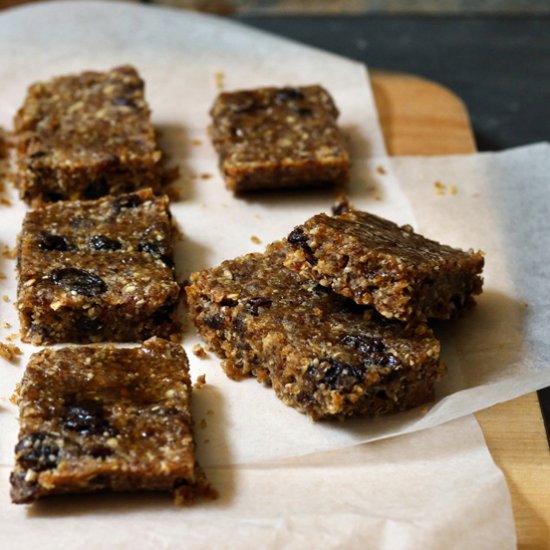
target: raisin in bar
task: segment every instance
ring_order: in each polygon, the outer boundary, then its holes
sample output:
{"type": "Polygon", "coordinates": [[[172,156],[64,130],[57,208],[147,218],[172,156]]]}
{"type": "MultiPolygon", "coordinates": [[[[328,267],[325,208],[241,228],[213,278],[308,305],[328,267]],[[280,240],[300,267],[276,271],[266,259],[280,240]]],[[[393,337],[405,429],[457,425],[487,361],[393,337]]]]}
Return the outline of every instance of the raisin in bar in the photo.
{"type": "Polygon", "coordinates": [[[270,383],[282,401],[315,419],[350,416],[360,414],[373,416],[408,409],[433,399],[434,383],[442,376],[444,369],[439,359],[440,345],[427,325],[421,324],[412,327],[380,317],[375,311],[336,294],[312,281],[305,281],[297,274],[284,268],[283,262],[288,252],[288,243],[278,242],[269,246],[265,254],[251,254],[223,263],[218,267],[193,274],[186,290],[191,318],[209,347],[224,359],[222,366],[230,378],[238,379],[248,375],[256,376],[259,381],[270,383]]]}
{"type": "Polygon", "coordinates": [[[138,348],[115,348],[111,345],[46,349],[32,355],[17,393],[20,416],[19,440],[15,448],[16,461],[11,477],[11,496],[14,503],[29,503],[47,495],[99,491],[159,490],[172,492],[177,503],[190,503],[196,496],[213,494],[195,458],[195,448],[190,407],[191,391],[187,357],[182,346],[154,337],[138,348]]]}
{"type": "Polygon", "coordinates": [[[331,97],[325,89],[317,85],[297,88],[264,88],[219,94],[210,112],[213,122],[210,128],[210,134],[220,160],[220,167],[228,188],[237,192],[243,191],[344,183],[348,180],[350,162],[344,138],[336,123],[338,111],[331,97]]]}
{"type": "Polygon", "coordinates": [[[370,304],[386,317],[406,321],[419,318],[432,318],[447,319],[474,302],[472,296],[481,293],[482,279],[479,275],[483,269],[484,259],[481,252],[464,251],[446,246],[417,234],[408,226],[400,227],[392,222],[364,212],[350,210],[339,215],[331,216],[318,214],[293,230],[287,238],[293,249],[285,262],[286,266],[353,300],[359,304],[370,304]]]}
{"type": "Polygon", "coordinates": [[[109,196],[93,201],[63,201],[46,205],[26,214],[18,246],[18,306],[23,340],[35,344],[63,342],[136,341],[155,336],[167,337],[179,330],[176,311],[181,289],[176,279],[173,261],[172,224],[166,196],[155,197],[150,189],[137,192],[116,197],[109,196]]]}
{"type": "Polygon", "coordinates": [[[17,183],[22,198],[28,202],[34,202],[85,198],[94,199],[107,194],[118,194],[144,187],[158,188],[160,184],[158,165],[161,155],[158,149],[148,107],[144,97],[144,83],[135,69],[130,66],[121,66],[106,72],[86,72],[75,75],[57,77],[47,82],[34,83],[29,89],[23,105],[15,116],[14,124],[17,147],[17,183]]]}

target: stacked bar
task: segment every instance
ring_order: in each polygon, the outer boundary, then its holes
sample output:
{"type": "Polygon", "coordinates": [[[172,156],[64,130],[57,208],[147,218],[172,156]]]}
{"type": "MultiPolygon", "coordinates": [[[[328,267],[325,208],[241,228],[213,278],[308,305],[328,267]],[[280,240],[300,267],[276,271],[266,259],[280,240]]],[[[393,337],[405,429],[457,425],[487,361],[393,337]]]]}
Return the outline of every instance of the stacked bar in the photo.
{"type": "Polygon", "coordinates": [[[471,295],[480,291],[483,260],[480,253],[456,250],[423,238],[407,227],[403,228],[365,213],[353,211],[332,217],[315,217],[291,232],[288,239],[268,245],[265,254],[251,254],[223,263],[218,267],[193,274],[186,291],[191,317],[208,346],[222,357],[226,374],[236,379],[251,375],[272,386],[280,399],[315,420],[356,415],[372,416],[404,410],[429,402],[433,397],[435,383],[446,372],[439,359],[440,346],[427,323],[426,312],[436,311],[448,316],[472,301],[471,295]],[[333,280],[344,276],[352,282],[371,277],[388,282],[387,294],[396,298],[383,300],[382,312],[377,309],[378,302],[350,299],[333,280]],[[325,233],[320,241],[326,248],[322,257],[318,248],[310,248],[307,232],[324,225],[337,228],[330,236],[325,233]],[[433,269],[433,289],[429,292],[418,292],[425,280],[415,274],[433,269]],[[403,307],[401,297],[405,294],[416,298],[403,307]],[[403,311],[410,314],[405,322],[398,321],[403,311]]]}

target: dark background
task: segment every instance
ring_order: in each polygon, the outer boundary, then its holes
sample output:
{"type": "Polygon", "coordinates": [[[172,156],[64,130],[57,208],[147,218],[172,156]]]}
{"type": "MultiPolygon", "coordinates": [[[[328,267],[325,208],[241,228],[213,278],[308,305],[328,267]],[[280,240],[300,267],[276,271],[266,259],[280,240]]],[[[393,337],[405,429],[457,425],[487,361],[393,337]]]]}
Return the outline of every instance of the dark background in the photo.
{"type": "Polygon", "coordinates": [[[472,121],[478,149],[493,151],[550,139],[550,16],[444,16],[409,16],[367,15],[331,16],[237,16],[232,19],[365,63],[370,67],[410,73],[431,79],[451,89],[465,102],[472,121]]]}

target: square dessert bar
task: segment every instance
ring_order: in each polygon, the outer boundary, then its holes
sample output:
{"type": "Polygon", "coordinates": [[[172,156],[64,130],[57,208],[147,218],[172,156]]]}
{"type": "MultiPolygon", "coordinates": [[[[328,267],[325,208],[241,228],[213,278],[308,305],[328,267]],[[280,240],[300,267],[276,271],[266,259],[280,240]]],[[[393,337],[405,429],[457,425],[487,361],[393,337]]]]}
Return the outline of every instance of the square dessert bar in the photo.
{"type": "Polygon", "coordinates": [[[338,111],[329,93],[319,85],[295,88],[265,88],[219,94],[210,112],[213,122],[210,128],[210,134],[220,160],[220,167],[228,188],[236,192],[244,191],[345,183],[349,177],[350,162],[344,138],[336,123],[338,111]]]}
{"type": "Polygon", "coordinates": [[[61,342],[138,341],[154,336],[166,337],[179,331],[176,310],[179,302],[180,288],[175,275],[173,260],[173,230],[166,196],[156,197],[149,189],[115,197],[110,196],[92,201],[63,201],[46,205],[26,214],[18,245],[18,306],[23,340],[35,344],[45,344],[61,342]]]}
{"type": "Polygon", "coordinates": [[[190,409],[191,390],[187,358],[182,346],[154,337],[137,348],[115,348],[110,345],[45,349],[32,355],[17,393],[20,427],[19,440],[15,448],[15,466],[11,476],[11,496],[14,503],[30,503],[46,495],[100,491],[123,491],[146,490],[172,491],[178,504],[189,503],[196,496],[213,493],[196,461],[192,419],[190,409]]]}
{"type": "Polygon", "coordinates": [[[285,262],[285,266],[299,272],[306,278],[317,280],[320,284],[361,304],[370,304],[386,317],[406,321],[425,318],[447,319],[474,302],[472,296],[481,293],[483,280],[480,276],[485,261],[481,252],[459,250],[428,239],[414,232],[410,226],[401,227],[392,222],[364,212],[350,210],[334,217],[320,213],[293,230],[288,237],[289,244],[293,247],[285,262]]]}
{"type": "Polygon", "coordinates": [[[278,242],[269,246],[265,254],[251,254],[223,263],[218,267],[193,274],[186,289],[191,318],[209,347],[224,359],[222,365],[229,377],[236,379],[251,375],[261,381],[272,385],[278,397],[285,403],[315,419],[350,416],[360,414],[373,416],[408,409],[433,399],[434,383],[443,375],[444,369],[439,359],[440,345],[427,325],[420,323],[413,327],[383,318],[370,308],[360,306],[311,281],[304,280],[296,273],[284,268],[283,263],[288,251],[288,243],[278,242]]]}
{"type": "Polygon", "coordinates": [[[106,72],[86,72],[75,75],[57,77],[49,81],[36,83],[30,86],[24,103],[15,116],[14,123],[17,146],[17,183],[22,198],[29,203],[83,198],[94,199],[104,195],[129,192],[142,187],[150,187],[157,190],[160,184],[158,165],[161,155],[157,147],[155,134],[150,118],[150,111],[144,97],[144,84],[134,67],[122,66],[106,72]]]}

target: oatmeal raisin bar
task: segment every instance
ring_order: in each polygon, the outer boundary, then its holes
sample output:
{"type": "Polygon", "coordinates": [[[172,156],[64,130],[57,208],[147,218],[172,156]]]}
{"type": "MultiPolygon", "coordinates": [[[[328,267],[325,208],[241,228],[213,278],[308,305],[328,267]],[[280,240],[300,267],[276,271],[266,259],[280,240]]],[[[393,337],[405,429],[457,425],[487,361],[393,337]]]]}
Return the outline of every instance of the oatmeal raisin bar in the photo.
{"type": "Polygon", "coordinates": [[[121,66],[105,72],[86,72],[75,75],[57,77],[49,81],[36,83],[30,86],[24,103],[15,116],[14,124],[17,147],[17,183],[22,198],[29,203],[83,198],[94,199],[107,194],[118,194],[144,187],[159,188],[158,164],[161,156],[150,117],[150,111],[144,97],[144,84],[136,70],[130,66],[121,66]]]}
{"type": "Polygon", "coordinates": [[[439,359],[440,345],[427,325],[420,323],[413,327],[383,318],[370,308],[358,305],[311,281],[305,281],[297,274],[284,268],[283,263],[289,251],[287,242],[278,242],[269,246],[265,254],[251,254],[223,263],[218,267],[193,274],[186,290],[191,318],[209,347],[224,359],[222,365],[229,377],[236,379],[251,375],[261,381],[272,385],[277,395],[282,401],[315,419],[350,416],[360,414],[373,416],[408,409],[433,399],[434,383],[442,376],[444,369],[439,359]]]}
{"type": "Polygon", "coordinates": [[[370,214],[351,209],[341,214],[333,216],[318,214],[294,229],[288,236],[288,241],[292,248],[285,262],[286,266],[336,292],[352,299],[359,304],[370,304],[386,317],[406,321],[425,318],[447,319],[474,302],[472,296],[480,293],[482,288],[481,272],[485,263],[481,252],[459,250],[428,239],[414,232],[410,226],[401,227],[392,222],[370,214]]]}
{"type": "Polygon", "coordinates": [[[110,196],[92,201],[63,201],[46,205],[26,214],[18,245],[18,306],[23,340],[35,344],[65,342],[134,341],[156,336],[167,337],[179,330],[176,312],[181,288],[176,279],[173,261],[172,224],[166,196],[156,197],[149,189],[114,197],[110,196]]]}
{"type": "Polygon", "coordinates": [[[29,503],[48,495],[81,492],[151,490],[172,492],[177,504],[187,504],[200,495],[213,496],[213,492],[196,460],[190,404],[191,390],[187,358],[182,346],[154,337],[140,347],[116,349],[112,345],[46,349],[34,354],[30,360],[17,393],[20,416],[19,440],[15,448],[15,466],[11,476],[11,496],[14,503],[29,503]]]}
{"type": "Polygon", "coordinates": [[[344,138],[336,123],[338,111],[330,95],[320,85],[302,87],[268,88],[223,93],[218,96],[210,112],[213,121],[210,130],[212,141],[219,155],[220,167],[228,188],[236,192],[253,190],[282,188],[344,183],[348,180],[350,162],[344,138]]]}

